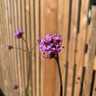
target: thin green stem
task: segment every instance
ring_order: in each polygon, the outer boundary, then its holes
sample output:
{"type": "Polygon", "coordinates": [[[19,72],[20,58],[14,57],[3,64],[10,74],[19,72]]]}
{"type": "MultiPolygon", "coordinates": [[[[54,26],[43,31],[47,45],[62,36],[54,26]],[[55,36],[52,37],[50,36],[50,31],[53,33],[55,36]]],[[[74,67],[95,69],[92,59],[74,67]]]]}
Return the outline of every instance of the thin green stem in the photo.
{"type": "Polygon", "coordinates": [[[32,46],[31,52],[36,46],[40,43],[36,43],[36,44],[33,48],[32,46]]]}
{"type": "Polygon", "coordinates": [[[29,63],[29,67],[27,80],[27,86],[25,92],[26,96],[30,96],[28,95],[29,85],[30,78],[31,70],[31,53],[29,51],[28,55],[29,63]]]}
{"type": "Polygon", "coordinates": [[[28,45],[26,40],[22,37],[22,40],[25,42],[27,50],[29,51],[28,45]]]}
{"type": "Polygon", "coordinates": [[[25,91],[25,96],[29,96],[28,89],[29,91],[29,83],[31,70],[31,57],[30,53],[27,42],[22,36],[22,40],[25,42],[27,50],[27,56],[29,68],[28,67],[28,72],[27,77],[28,75],[27,80],[27,85],[25,91]]]}

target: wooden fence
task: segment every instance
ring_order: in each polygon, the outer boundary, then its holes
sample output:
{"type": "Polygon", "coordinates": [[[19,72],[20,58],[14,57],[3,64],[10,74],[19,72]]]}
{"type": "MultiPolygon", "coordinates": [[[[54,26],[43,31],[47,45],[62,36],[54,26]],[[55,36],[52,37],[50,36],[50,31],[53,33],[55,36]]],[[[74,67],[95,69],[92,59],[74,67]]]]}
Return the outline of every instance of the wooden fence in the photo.
{"type": "MultiPolygon", "coordinates": [[[[24,96],[24,91],[26,86],[27,80],[27,70],[28,72],[27,58],[26,53],[16,50],[9,52],[5,49],[7,44],[12,44],[17,47],[24,48],[26,48],[25,44],[20,40],[16,40],[14,36],[15,31],[20,29],[24,31],[24,37],[27,41],[29,45],[29,49],[30,48],[36,44],[39,37],[44,38],[46,34],[52,34],[57,33],[63,36],[65,39],[63,43],[64,47],[65,47],[63,51],[59,54],[62,73],[63,83],[63,96],[96,96],[96,70],[95,72],[96,66],[96,33],[94,29],[96,29],[93,25],[96,25],[96,20],[93,18],[96,17],[96,8],[94,5],[92,8],[91,24],[89,26],[88,24],[89,2],[91,0],[0,0],[0,89],[4,92],[5,96],[16,96],[16,93],[13,88],[14,84],[20,85],[19,86],[19,88],[20,96],[24,96]]],[[[51,60],[42,58],[38,47],[36,47],[32,52],[32,65],[30,85],[29,90],[30,96],[59,96],[59,83],[58,72],[55,60],[51,60]]]]}

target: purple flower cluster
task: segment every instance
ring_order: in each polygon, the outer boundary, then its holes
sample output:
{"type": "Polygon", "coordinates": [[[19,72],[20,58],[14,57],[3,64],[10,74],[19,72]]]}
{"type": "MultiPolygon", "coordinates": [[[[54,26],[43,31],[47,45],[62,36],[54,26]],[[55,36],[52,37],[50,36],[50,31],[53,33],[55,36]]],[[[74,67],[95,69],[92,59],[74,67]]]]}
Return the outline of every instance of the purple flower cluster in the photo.
{"type": "Polygon", "coordinates": [[[49,34],[45,36],[47,37],[43,39],[39,39],[38,41],[40,45],[39,44],[40,52],[43,52],[43,56],[41,57],[48,58],[56,58],[58,53],[65,47],[61,47],[63,39],[65,38],[60,35],[56,34],[54,34],[52,38],[51,34],[49,34]]]}
{"type": "Polygon", "coordinates": [[[15,33],[15,35],[16,39],[17,39],[21,38],[24,33],[22,30],[17,30],[15,33]]]}
{"type": "Polygon", "coordinates": [[[11,45],[7,45],[6,48],[10,51],[13,47],[12,43],[11,45]]]}
{"type": "Polygon", "coordinates": [[[14,85],[14,89],[16,90],[20,87],[18,85],[14,85]]]}

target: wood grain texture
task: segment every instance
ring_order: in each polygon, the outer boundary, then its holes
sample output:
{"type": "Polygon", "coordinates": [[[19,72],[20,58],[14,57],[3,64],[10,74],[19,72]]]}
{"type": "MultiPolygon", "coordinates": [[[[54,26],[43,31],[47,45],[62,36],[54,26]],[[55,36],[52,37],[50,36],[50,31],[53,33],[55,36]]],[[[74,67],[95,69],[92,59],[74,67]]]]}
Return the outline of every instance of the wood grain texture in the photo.
{"type": "MultiPolygon", "coordinates": [[[[66,0],[59,0],[58,3],[58,11],[57,26],[57,33],[63,36],[64,38],[63,43],[62,41],[62,46],[64,46],[64,51],[63,49],[61,53],[60,51],[59,57],[60,56],[59,60],[60,58],[60,64],[62,73],[63,83],[63,96],[65,93],[66,89],[65,85],[66,87],[66,70],[67,60],[67,56],[68,50],[67,52],[68,47],[67,49],[68,45],[68,38],[69,24],[69,16],[70,12],[69,14],[70,8],[70,0],[64,1],[66,0]]],[[[56,82],[56,86],[58,86],[58,88],[55,94],[58,96],[59,94],[59,89],[58,91],[59,87],[57,82],[59,81],[59,76],[56,82]]],[[[58,71],[57,69],[57,73],[58,75],[58,71]]]]}
{"type": "MultiPolygon", "coordinates": [[[[58,10],[57,17],[57,33],[61,35],[62,32],[63,33],[63,22],[64,16],[62,15],[64,15],[63,11],[65,10],[63,8],[64,4],[64,0],[59,0],[58,3],[58,8],[57,12],[58,10]]],[[[56,74],[57,74],[57,78],[56,81],[57,79],[56,83],[57,89],[55,93],[53,93],[57,95],[55,96],[59,96],[60,92],[59,85],[60,87],[60,82],[58,72],[58,68],[56,74]],[[59,82],[58,83],[58,81],[59,81],[59,82]]],[[[60,62],[61,71],[65,70],[63,69],[64,65],[64,61],[63,63],[60,62]]],[[[64,82],[63,84],[63,92],[64,90],[64,82]]],[[[65,36],[62,34],[63,38],[65,36]]],[[[64,49],[62,53],[64,54],[64,49]]],[[[61,57],[59,59],[61,62],[61,57]]],[[[62,79],[64,78],[62,74],[62,79]]],[[[63,55],[62,58],[65,58],[63,56],[65,55],[63,55]]],[[[58,55],[61,56],[61,54],[58,55]]],[[[62,71],[61,73],[63,73],[62,71]]],[[[63,80],[63,81],[64,81],[65,80],[63,80]]],[[[63,93],[64,95],[64,92],[63,93]]]]}
{"type": "MultiPolygon", "coordinates": [[[[21,6],[22,18],[21,17],[22,23],[22,29],[25,33],[23,36],[26,40],[26,34],[27,34],[26,31],[26,24],[24,23],[26,23],[25,19],[26,21],[25,17],[26,19],[25,9],[26,5],[25,7],[25,0],[21,0],[21,6]]],[[[23,70],[24,74],[23,72],[24,76],[24,90],[26,88],[27,82],[27,67],[28,69],[27,65],[27,61],[26,52],[24,52],[23,55],[23,61],[24,63],[23,65],[24,69],[23,70]]],[[[23,43],[23,48],[26,49],[26,46],[24,42],[23,43]]],[[[24,93],[25,93],[25,92],[24,91],[24,93]]]]}
{"type": "Polygon", "coordinates": [[[78,38],[77,45],[77,49],[76,62],[77,66],[76,69],[76,73],[75,82],[79,82],[77,83],[75,83],[75,85],[74,96],[79,96],[80,92],[81,81],[82,74],[82,70],[84,62],[84,58],[85,46],[86,37],[87,27],[87,17],[89,5],[89,0],[85,0],[87,1],[84,1],[81,2],[81,9],[80,24],[80,28],[78,38]],[[80,79],[80,80],[78,79],[79,77],[80,79]],[[86,6],[85,3],[85,2],[86,2],[86,6]]]}
{"type": "MultiPolygon", "coordinates": [[[[79,31],[77,35],[78,14],[79,10],[78,9],[80,0],[0,0],[0,13],[1,11],[0,18],[0,83],[0,88],[4,92],[5,96],[16,96],[16,92],[13,89],[14,84],[20,85],[19,86],[19,88],[20,96],[25,96],[25,88],[27,84],[27,78],[28,66],[27,56],[26,52],[15,50],[8,52],[5,47],[8,44],[13,44],[13,47],[14,46],[26,49],[26,46],[22,39],[17,40],[14,35],[15,31],[20,29],[24,31],[25,32],[23,36],[27,40],[28,46],[30,49],[34,46],[35,46],[39,37],[43,38],[48,34],[52,34],[57,33],[61,35],[65,38],[62,45],[63,46],[65,47],[59,55],[61,71],[62,71],[63,85],[63,96],[79,96],[81,86],[81,82],[82,72],[83,66],[89,66],[88,60],[93,60],[91,59],[87,59],[89,58],[89,50],[85,55],[85,46],[87,43],[89,48],[90,46],[90,40],[92,39],[92,35],[90,30],[90,26],[91,25],[87,26],[87,19],[89,0],[82,0],[81,9],[81,10],[79,31]],[[74,66],[76,63],[76,76],[75,81],[73,81],[74,72],[74,66]],[[73,83],[73,82],[78,82],[76,83],[75,84],[75,88],[74,90],[73,83]],[[77,79],[80,78],[80,80],[77,79]]],[[[51,60],[43,58],[41,58],[38,45],[32,51],[32,58],[31,75],[29,87],[29,92],[30,96],[59,96],[59,79],[57,66],[55,60],[51,60]]],[[[88,78],[87,80],[89,74],[85,74],[84,81],[89,82],[87,83],[91,85],[90,80],[90,83],[88,78]]],[[[96,69],[96,55],[94,58],[95,61],[90,70],[92,71],[94,66],[95,71],[96,69]]],[[[94,83],[93,94],[91,95],[95,96],[96,95],[95,88],[95,81],[94,83]]],[[[92,17],[92,22],[93,20],[95,24],[95,18],[92,17]]],[[[90,71],[90,78],[92,77],[92,73],[90,71]]],[[[85,86],[82,87],[86,88],[85,86]]],[[[92,54],[93,50],[92,52],[90,54],[92,54]]],[[[88,67],[87,70],[89,70],[88,67]]],[[[87,94],[89,94],[88,91],[87,94]]]]}
{"type": "MultiPolygon", "coordinates": [[[[17,51],[19,51],[20,61],[19,67],[20,69],[19,68],[20,72],[21,83],[20,87],[21,85],[20,95],[23,96],[25,95],[24,90],[25,92],[24,87],[25,89],[24,82],[24,59],[23,54],[24,56],[24,51],[20,50],[17,51]]],[[[18,0],[17,5],[18,3],[18,11],[17,9],[18,13],[18,26],[19,24],[18,29],[19,31],[20,29],[23,30],[22,27],[22,18],[21,20],[22,16],[22,8],[21,10],[22,6],[22,1],[20,0],[18,0]]],[[[22,39],[19,39],[19,48],[22,48],[23,50],[23,43],[22,39]]]]}
{"type": "Polygon", "coordinates": [[[78,8],[79,2],[79,0],[74,0],[72,1],[71,16],[71,22],[70,37],[69,43],[68,54],[68,71],[67,86],[67,91],[66,96],[72,96],[73,81],[73,75],[74,69],[75,59],[76,45],[76,40],[77,36],[76,38],[77,34],[77,26],[78,14],[78,10],[79,6],[78,8]]]}
{"type": "MultiPolygon", "coordinates": [[[[40,19],[39,21],[40,17],[40,8],[39,10],[40,7],[39,2],[40,4],[40,0],[35,0],[35,27],[36,25],[35,30],[35,37],[36,35],[35,40],[35,46],[37,43],[37,41],[40,37],[40,24],[39,26],[40,22],[40,19]]],[[[40,73],[40,59],[42,59],[38,56],[40,56],[39,48],[40,47],[36,46],[36,62],[35,66],[36,68],[35,72],[36,76],[35,79],[36,83],[35,87],[36,85],[36,96],[40,96],[40,92],[39,94],[40,88],[40,83],[39,85],[40,81],[39,83],[40,79],[39,75],[40,77],[39,71],[40,73]]]]}
{"type": "MultiPolygon", "coordinates": [[[[96,49],[96,41],[95,37],[96,39],[96,34],[94,26],[96,24],[95,20],[96,20],[95,18],[94,21],[91,22],[91,26],[90,30],[91,32],[91,36],[89,45],[88,50],[88,58],[86,70],[86,74],[85,87],[83,91],[83,96],[90,96],[91,85],[92,81],[92,77],[94,65],[94,61],[96,49]],[[89,80],[89,78],[90,78],[90,79],[89,80]]],[[[92,17],[95,17],[96,15],[96,7],[94,6],[92,6],[92,17]]]]}
{"type": "MultiPolygon", "coordinates": [[[[50,0],[52,1],[48,0],[41,0],[41,38],[43,38],[48,34],[52,34],[52,36],[55,32],[56,34],[57,29],[56,31],[57,23],[57,0],[50,0]]],[[[52,60],[47,59],[43,58],[41,60],[41,73],[42,71],[41,75],[42,73],[41,78],[42,78],[41,81],[41,96],[52,96],[53,93],[55,89],[56,79],[56,71],[57,67],[56,69],[56,64],[55,60],[52,59],[52,60]]]]}
{"type": "Polygon", "coordinates": [[[0,23],[3,25],[1,25],[1,29],[0,34],[1,32],[0,39],[0,46],[1,44],[0,48],[0,52],[1,50],[0,55],[1,53],[0,57],[1,63],[0,61],[1,71],[3,72],[0,72],[2,75],[1,74],[2,81],[1,82],[3,86],[1,87],[2,86],[0,86],[6,96],[8,93],[9,92],[10,92],[10,96],[13,96],[14,94],[14,92],[11,92],[13,85],[13,77],[12,79],[13,75],[12,77],[13,74],[11,70],[12,70],[11,63],[12,61],[10,57],[12,56],[11,52],[9,55],[8,52],[6,49],[6,45],[10,42],[11,43],[10,41],[12,40],[10,37],[11,33],[10,35],[10,31],[12,26],[10,20],[11,22],[10,12],[9,1],[6,2],[5,0],[1,0],[0,2],[2,11],[1,10],[2,14],[1,21],[0,23]],[[8,3],[8,4],[5,3],[9,2],[8,3]],[[4,57],[9,57],[7,58],[4,57]],[[11,83],[9,82],[12,81],[11,83]],[[4,54],[6,55],[3,55],[4,54]],[[3,90],[2,88],[3,87],[3,90]]]}
{"type": "MultiPolygon", "coordinates": [[[[11,7],[10,5],[11,12],[12,24],[12,35],[13,39],[12,40],[13,42],[13,46],[17,45],[15,43],[14,33],[16,32],[14,32],[15,30],[14,17],[14,9],[13,4],[14,6],[13,0],[11,0],[10,3],[11,7]]],[[[13,53],[14,62],[13,69],[13,73],[15,73],[14,78],[15,82],[14,80],[14,84],[18,84],[18,72],[16,58],[16,50],[13,50],[14,55],[13,53]]],[[[15,93],[15,95],[16,95],[16,94],[15,93]]]]}
{"type": "MultiPolygon", "coordinates": [[[[31,30],[30,28],[31,32],[31,35],[30,33],[31,37],[31,49],[34,45],[35,47],[35,24],[34,26],[35,18],[35,14],[34,16],[35,12],[35,8],[34,3],[35,5],[34,0],[32,0],[34,1],[30,0],[30,15],[31,21],[30,19],[31,25],[30,26],[31,30]]],[[[31,65],[32,69],[32,75],[31,73],[32,82],[31,80],[32,84],[32,96],[35,96],[36,92],[35,89],[36,91],[36,87],[35,83],[36,85],[35,76],[35,68],[36,70],[35,66],[36,62],[35,64],[35,50],[37,49],[33,50],[32,51],[32,59],[31,57],[32,61],[32,67],[31,65]]]]}

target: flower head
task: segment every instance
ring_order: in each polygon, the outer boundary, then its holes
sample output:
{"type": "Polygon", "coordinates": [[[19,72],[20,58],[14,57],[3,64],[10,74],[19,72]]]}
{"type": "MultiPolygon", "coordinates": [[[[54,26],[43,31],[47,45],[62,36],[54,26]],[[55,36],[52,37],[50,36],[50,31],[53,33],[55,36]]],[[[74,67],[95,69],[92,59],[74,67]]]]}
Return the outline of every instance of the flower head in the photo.
{"type": "Polygon", "coordinates": [[[24,33],[22,30],[17,30],[15,33],[15,35],[16,39],[17,39],[21,38],[24,33]]]}
{"type": "Polygon", "coordinates": [[[64,38],[60,35],[56,34],[54,34],[52,38],[51,34],[46,35],[46,38],[42,39],[39,39],[38,42],[40,45],[39,44],[40,52],[43,52],[43,56],[41,57],[48,58],[53,58],[57,57],[57,54],[65,47],[61,47],[62,42],[64,38]]]}
{"type": "Polygon", "coordinates": [[[20,87],[18,85],[14,85],[14,89],[16,90],[20,87]]]}
{"type": "Polygon", "coordinates": [[[11,45],[7,45],[6,48],[10,51],[13,47],[12,43],[11,45]]]}

